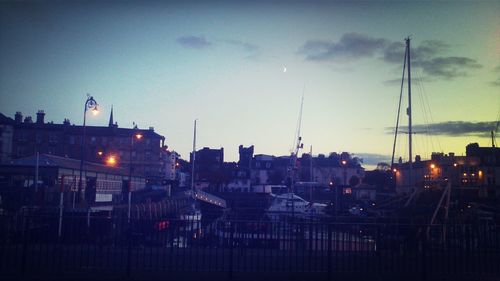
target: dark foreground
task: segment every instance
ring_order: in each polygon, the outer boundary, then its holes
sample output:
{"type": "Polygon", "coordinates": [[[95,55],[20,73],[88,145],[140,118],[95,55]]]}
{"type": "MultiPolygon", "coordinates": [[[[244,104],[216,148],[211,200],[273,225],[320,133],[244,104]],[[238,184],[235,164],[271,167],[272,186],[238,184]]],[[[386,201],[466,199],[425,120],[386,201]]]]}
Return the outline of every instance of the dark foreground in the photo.
{"type": "Polygon", "coordinates": [[[421,225],[386,224],[378,223],[353,224],[324,222],[280,222],[219,220],[209,223],[171,219],[139,220],[135,219],[129,223],[126,219],[106,218],[65,217],[59,229],[59,218],[50,216],[22,216],[1,217],[0,280],[500,280],[500,227],[491,224],[421,225]]]}

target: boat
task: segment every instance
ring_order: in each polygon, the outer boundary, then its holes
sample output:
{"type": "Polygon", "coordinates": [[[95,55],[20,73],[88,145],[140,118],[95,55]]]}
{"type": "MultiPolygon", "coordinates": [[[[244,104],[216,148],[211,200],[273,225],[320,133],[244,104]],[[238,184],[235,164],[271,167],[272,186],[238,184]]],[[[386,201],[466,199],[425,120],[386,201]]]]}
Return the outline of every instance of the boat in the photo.
{"type": "Polygon", "coordinates": [[[266,213],[270,218],[278,218],[284,216],[289,216],[301,218],[308,218],[325,216],[327,212],[325,212],[327,205],[320,203],[315,203],[307,201],[293,193],[285,193],[280,195],[272,194],[271,195],[273,198],[271,204],[266,213]]]}

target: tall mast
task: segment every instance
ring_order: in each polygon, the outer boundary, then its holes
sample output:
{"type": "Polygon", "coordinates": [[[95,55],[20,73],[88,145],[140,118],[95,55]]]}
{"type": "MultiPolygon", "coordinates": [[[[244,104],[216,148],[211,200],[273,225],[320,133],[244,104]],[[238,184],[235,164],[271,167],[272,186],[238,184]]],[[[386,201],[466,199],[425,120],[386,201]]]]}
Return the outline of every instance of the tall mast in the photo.
{"type": "Polygon", "coordinates": [[[295,189],[294,191],[295,179],[295,173],[297,169],[297,163],[298,154],[299,150],[304,146],[301,142],[301,138],[300,134],[302,117],[303,105],[304,98],[305,84],[304,86],[301,101],[299,116],[298,123],[295,147],[294,148],[293,155],[291,155],[290,172],[290,189],[292,204],[292,219],[294,219],[294,208],[295,210],[294,201],[294,195],[295,189]]]}
{"type": "Polygon", "coordinates": [[[313,170],[313,154],[312,145],[310,145],[310,177],[310,182],[311,186],[309,187],[310,189],[310,202],[312,202],[312,189],[313,191],[312,182],[314,181],[313,170]]]}
{"type": "Polygon", "coordinates": [[[409,185],[411,189],[413,182],[412,178],[413,174],[412,159],[413,159],[412,152],[412,121],[411,98],[411,66],[410,61],[411,63],[410,56],[410,38],[408,37],[405,39],[406,43],[407,60],[408,70],[407,74],[408,76],[408,105],[407,112],[408,116],[409,140],[409,185]]]}
{"type": "Polygon", "coordinates": [[[194,130],[193,139],[192,158],[192,166],[191,185],[191,194],[192,198],[194,198],[195,194],[194,193],[194,186],[195,172],[195,168],[196,150],[196,133],[197,119],[195,119],[194,122],[194,130]]]}
{"type": "Polygon", "coordinates": [[[396,145],[399,127],[400,114],[401,110],[401,106],[403,94],[404,82],[406,67],[407,50],[405,50],[405,53],[403,63],[403,67],[401,83],[399,100],[398,107],[396,122],[394,135],[394,139],[392,152],[391,161],[391,171],[394,167],[394,161],[396,145]]]}

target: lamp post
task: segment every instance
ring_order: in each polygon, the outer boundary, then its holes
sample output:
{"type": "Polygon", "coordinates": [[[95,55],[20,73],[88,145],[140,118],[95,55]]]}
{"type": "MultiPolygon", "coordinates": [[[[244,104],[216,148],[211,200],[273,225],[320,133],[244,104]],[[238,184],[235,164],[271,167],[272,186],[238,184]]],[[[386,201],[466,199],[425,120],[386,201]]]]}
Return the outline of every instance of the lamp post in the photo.
{"type": "Polygon", "coordinates": [[[132,187],[132,152],[134,148],[134,139],[141,140],[143,136],[140,132],[136,132],[138,133],[134,133],[131,137],[131,141],[129,159],[129,177],[128,196],[128,212],[127,216],[128,220],[128,223],[130,223],[131,215],[131,207],[132,187]]]}
{"type": "Polygon", "coordinates": [[[347,184],[347,179],[346,168],[347,162],[346,160],[342,160],[341,163],[343,167],[343,172],[344,186],[348,185],[347,184]]]}
{"type": "Polygon", "coordinates": [[[340,189],[340,191],[339,191],[337,187],[335,190],[335,214],[338,215],[340,205],[339,198],[339,192],[341,192],[341,196],[342,194],[343,189],[346,185],[346,169],[347,161],[345,160],[341,160],[341,164],[343,168],[343,185],[340,189]]]}
{"type": "MultiPolygon", "coordinates": [[[[85,151],[86,129],[86,115],[87,109],[92,109],[92,110],[95,115],[98,111],[98,105],[94,98],[88,94],[87,95],[87,99],[84,106],[84,114],[82,130],[81,149],[81,157],[79,175],[79,182],[77,195],[79,203],[81,199],[82,185],[82,178],[83,168],[85,155],[85,151]]],[[[75,208],[75,200],[73,200],[73,208],[75,208]]]]}

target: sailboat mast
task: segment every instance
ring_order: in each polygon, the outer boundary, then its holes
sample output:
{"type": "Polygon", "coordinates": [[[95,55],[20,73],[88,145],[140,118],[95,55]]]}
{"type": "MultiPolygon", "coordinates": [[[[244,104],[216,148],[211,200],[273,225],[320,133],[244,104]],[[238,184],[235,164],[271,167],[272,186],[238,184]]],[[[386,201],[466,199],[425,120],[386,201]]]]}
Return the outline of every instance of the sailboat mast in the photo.
{"type": "Polygon", "coordinates": [[[197,119],[195,119],[194,122],[194,130],[193,139],[192,158],[192,166],[191,185],[191,195],[194,199],[195,193],[194,195],[195,190],[194,189],[195,171],[196,150],[196,133],[197,119]]]}
{"type": "Polygon", "coordinates": [[[413,178],[413,172],[412,161],[413,157],[412,152],[412,118],[411,95],[411,66],[410,61],[411,63],[410,54],[410,39],[408,36],[406,39],[407,65],[408,73],[407,71],[408,79],[408,106],[407,110],[408,118],[408,126],[409,132],[408,130],[409,138],[409,185],[411,189],[411,187],[413,183],[412,176],[413,178]]]}
{"type": "Polygon", "coordinates": [[[394,167],[394,161],[396,145],[399,127],[399,124],[400,116],[402,99],[403,95],[404,83],[406,68],[407,49],[405,52],[403,63],[403,67],[401,83],[399,100],[398,107],[396,122],[394,135],[394,139],[392,152],[391,161],[391,171],[394,167]]]}

